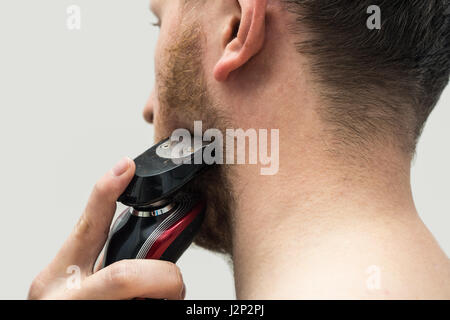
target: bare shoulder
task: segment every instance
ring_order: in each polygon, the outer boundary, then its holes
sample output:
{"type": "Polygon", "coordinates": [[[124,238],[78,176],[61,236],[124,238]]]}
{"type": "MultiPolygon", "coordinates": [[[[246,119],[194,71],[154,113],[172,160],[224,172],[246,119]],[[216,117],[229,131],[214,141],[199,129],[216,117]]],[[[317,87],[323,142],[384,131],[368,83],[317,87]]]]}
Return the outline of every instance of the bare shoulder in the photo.
{"type": "Polygon", "coordinates": [[[279,297],[294,297],[300,299],[450,299],[450,261],[433,237],[423,224],[393,223],[383,223],[382,229],[373,224],[359,228],[346,229],[327,236],[317,242],[315,247],[310,248],[296,265],[286,270],[279,280],[284,285],[280,285],[279,297]]]}

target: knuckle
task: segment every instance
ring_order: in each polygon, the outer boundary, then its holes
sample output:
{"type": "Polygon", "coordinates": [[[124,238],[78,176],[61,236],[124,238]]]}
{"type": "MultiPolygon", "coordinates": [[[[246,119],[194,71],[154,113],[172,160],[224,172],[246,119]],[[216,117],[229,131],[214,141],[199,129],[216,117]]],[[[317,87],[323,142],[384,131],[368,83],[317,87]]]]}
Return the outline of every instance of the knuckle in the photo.
{"type": "Polygon", "coordinates": [[[125,260],[123,261],[117,262],[108,267],[106,276],[108,281],[110,281],[113,285],[121,288],[125,288],[131,285],[135,281],[136,277],[136,271],[132,264],[125,260]]]}
{"type": "Polygon", "coordinates": [[[183,279],[181,271],[179,267],[172,263],[168,262],[167,261],[167,266],[166,266],[172,288],[175,290],[180,290],[183,286],[183,279]]]}
{"type": "Polygon", "coordinates": [[[109,185],[102,180],[104,179],[97,181],[95,185],[94,186],[93,192],[94,196],[101,198],[109,197],[110,191],[108,186],[109,185]]]}
{"type": "Polygon", "coordinates": [[[83,214],[78,221],[78,222],[75,229],[75,235],[80,238],[82,238],[86,236],[86,234],[89,234],[93,227],[91,223],[87,218],[85,214],[83,214]]]}

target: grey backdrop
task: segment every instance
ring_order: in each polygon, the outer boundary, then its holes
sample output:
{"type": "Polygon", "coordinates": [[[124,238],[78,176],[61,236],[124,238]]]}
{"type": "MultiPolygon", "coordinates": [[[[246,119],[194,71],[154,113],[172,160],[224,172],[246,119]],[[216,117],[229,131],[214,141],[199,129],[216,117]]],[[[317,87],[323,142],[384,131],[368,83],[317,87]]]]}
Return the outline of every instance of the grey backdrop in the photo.
{"type": "MultiPolygon", "coordinates": [[[[142,108],[153,85],[153,51],[159,31],[150,24],[154,19],[148,10],[148,0],[121,1],[117,0],[1,0],[0,5],[0,122],[1,156],[0,195],[2,210],[0,229],[0,299],[21,299],[26,297],[28,287],[33,278],[52,258],[80,216],[95,181],[123,156],[135,157],[153,142],[153,130],[141,119],[142,108]],[[74,4],[81,7],[81,30],[71,31],[66,27],[67,7],[74,4]]],[[[450,211],[448,183],[450,179],[450,153],[449,149],[450,127],[450,92],[448,88],[439,105],[432,115],[420,142],[412,179],[417,207],[423,219],[448,255],[450,251],[450,211]]],[[[235,298],[232,273],[229,262],[222,257],[198,248],[191,248],[179,261],[187,286],[187,299],[203,298],[212,299],[235,298]]]]}

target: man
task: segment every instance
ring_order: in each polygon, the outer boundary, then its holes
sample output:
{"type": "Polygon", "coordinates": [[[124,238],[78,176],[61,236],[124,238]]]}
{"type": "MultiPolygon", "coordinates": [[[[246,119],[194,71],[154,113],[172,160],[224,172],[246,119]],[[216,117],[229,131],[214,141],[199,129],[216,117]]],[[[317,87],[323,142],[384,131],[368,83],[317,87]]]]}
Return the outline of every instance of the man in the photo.
{"type": "MultiPolygon", "coordinates": [[[[412,198],[410,182],[410,165],[418,138],[425,122],[448,82],[450,66],[450,31],[445,1],[378,1],[379,16],[371,17],[373,1],[284,0],[153,0],[151,5],[161,28],[156,54],[156,87],[144,111],[145,119],[154,123],[157,140],[168,136],[177,128],[193,129],[194,121],[201,120],[204,128],[279,129],[279,171],[274,175],[260,175],[260,165],[225,165],[208,172],[211,183],[206,188],[200,180],[194,187],[205,194],[209,203],[206,221],[195,242],[205,248],[232,255],[237,299],[305,298],[406,299],[450,299],[450,262],[419,217],[412,198]],[[381,19],[380,27],[370,28],[370,18],[381,19]]],[[[135,168],[132,161],[124,159],[97,183],[80,221],[54,260],[34,281],[29,293],[30,298],[106,299],[153,298],[179,299],[184,297],[185,289],[178,268],[170,263],[158,261],[121,261],[101,270],[93,269],[96,258],[104,244],[115,209],[115,201],[130,181],[135,168]],[[81,289],[71,290],[65,286],[66,268],[70,265],[80,265],[82,277],[81,289]]]]}

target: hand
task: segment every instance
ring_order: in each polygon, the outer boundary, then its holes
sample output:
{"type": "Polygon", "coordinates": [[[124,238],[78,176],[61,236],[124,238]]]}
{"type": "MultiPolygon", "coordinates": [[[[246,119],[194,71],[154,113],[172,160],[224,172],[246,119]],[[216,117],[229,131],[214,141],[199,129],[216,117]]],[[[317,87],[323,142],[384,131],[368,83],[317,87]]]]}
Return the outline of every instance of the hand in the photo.
{"type": "Polygon", "coordinates": [[[126,157],[97,182],[91,194],[84,212],[74,229],[52,262],[36,277],[31,286],[28,295],[28,299],[81,299],[85,300],[96,299],[122,299],[143,298],[166,299],[184,299],[185,289],[180,270],[174,263],[156,260],[125,260],[117,262],[103,269],[98,267],[94,270],[95,262],[107,239],[110,227],[116,208],[116,201],[132,179],[135,169],[135,163],[126,157]],[[79,281],[69,281],[76,279],[72,278],[79,275],[79,281]],[[75,274],[71,274],[69,271],[75,270],[75,274]]]}

